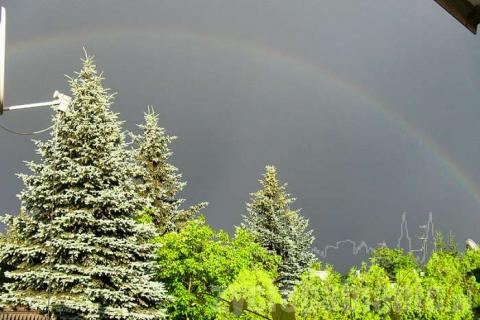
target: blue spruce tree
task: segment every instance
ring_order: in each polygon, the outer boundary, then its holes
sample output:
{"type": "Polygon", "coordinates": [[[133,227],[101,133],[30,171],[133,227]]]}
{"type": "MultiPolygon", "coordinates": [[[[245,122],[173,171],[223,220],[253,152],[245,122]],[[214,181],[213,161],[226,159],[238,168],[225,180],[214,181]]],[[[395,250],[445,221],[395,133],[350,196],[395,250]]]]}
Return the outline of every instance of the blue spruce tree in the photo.
{"type": "Polygon", "coordinates": [[[252,233],[259,244],[273,254],[279,255],[282,259],[278,269],[279,276],[276,281],[284,300],[292,290],[295,282],[299,280],[303,272],[314,262],[315,258],[310,247],[314,240],[312,230],[308,230],[308,220],[301,216],[298,210],[293,210],[289,207],[295,200],[286,191],[286,184],[282,185],[278,181],[275,167],[268,165],[261,181],[262,188],[258,191],[251,194],[251,201],[247,205],[248,214],[244,216],[243,226],[252,233]]]}
{"type": "Polygon", "coordinates": [[[135,219],[140,206],[132,180],[130,157],[125,144],[120,122],[110,108],[112,97],[102,85],[102,77],[97,72],[92,57],[87,57],[80,72],[70,82],[73,99],[68,112],[56,114],[53,118],[53,131],[49,140],[35,143],[41,159],[40,163],[28,162],[32,174],[21,174],[25,187],[20,197],[24,214],[19,217],[7,216],[4,220],[15,233],[14,241],[6,241],[0,249],[0,261],[16,267],[15,271],[5,273],[12,281],[5,284],[6,293],[0,295],[1,305],[24,306],[46,312],[52,312],[58,319],[160,319],[165,317],[163,309],[159,308],[165,298],[165,291],[162,284],[151,280],[154,266],[152,259],[155,248],[149,241],[156,233],[152,225],[138,223],[135,219]]]}

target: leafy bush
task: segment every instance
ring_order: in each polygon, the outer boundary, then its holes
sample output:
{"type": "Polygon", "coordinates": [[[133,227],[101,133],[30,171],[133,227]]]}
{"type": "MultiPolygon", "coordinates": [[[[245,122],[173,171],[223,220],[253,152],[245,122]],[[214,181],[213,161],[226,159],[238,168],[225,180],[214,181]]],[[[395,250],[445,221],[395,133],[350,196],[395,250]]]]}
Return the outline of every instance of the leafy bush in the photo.
{"type": "MultiPolygon", "coordinates": [[[[246,299],[248,309],[268,317],[271,313],[273,305],[277,303],[283,303],[278,289],[273,283],[272,277],[266,272],[260,269],[248,270],[244,269],[239,274],[233,283],[231,283],[221,296],[225,300],[230,301],[234,300],[246,299]]],[[[238,317],[230,312],[229,305],[225,302],[219,302],[217,320],[224,320],[236,319],[247,320],[252,320],[263,319],[262,317],[245,311],[238,317]]]]}
{"type": "Polygon", "coordinates": [[[415,269],[419,268],[418,262],[415,256],[411,253],[406,254],[402,248],[397,248],[379,247],[374,250],[371,255],[370,259],[371,263],[375,264],[383,268],[387,273],[391,280],[395,279],[395,276],[398,271],[404,269],[415,269]]]}
{"type": "Polygon", "coordinates": [[[252,269],[256,268],[265,269],[270,276],[275,276],[279,258],[270,254],[264,249],[254,242],[253,237],[245,230],[237,228],[235,238],[231,239],[226,232],[212,230],[205,222],[204,217],[188,222],[182,231],[169,233],[157,239],[160,248],[157,253],[157,261],[159,269],[158,279],[164,283],[168,291],[174,299],[167,306],[170,319],[214,319],[216,314],[217,298],[220,292],[228,286],[242,269],[252,269]]]}
{"type": "Polygon", "coordinates": [[[346,310],[347,302],[345,291],[340,274],[335,273],[331,267],[327,268],[328,275],[326,279],[322,280],[316,273],[317,270],[312,269],[303,275],[300,283],[296,285],[293,292],[289,297],[289,302],[295,306],[296,312],[296,316],[300,319],[310,320],[331,319],[343,319],[346,310]]]}

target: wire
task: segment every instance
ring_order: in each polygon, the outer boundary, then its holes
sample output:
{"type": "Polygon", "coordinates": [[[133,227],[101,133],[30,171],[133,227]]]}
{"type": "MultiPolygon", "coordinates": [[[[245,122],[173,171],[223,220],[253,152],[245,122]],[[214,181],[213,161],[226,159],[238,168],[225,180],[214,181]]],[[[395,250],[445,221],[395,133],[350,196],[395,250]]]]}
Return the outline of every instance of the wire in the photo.
{"type": "Polygon", "coordinates": [[[18,135],[29,136],[43,133],[53,128],[53,125],[49,127],[38,131],[30,132],[18,132],[13,130],[6,127],[0,123],[0,128],[10,133],[18,135]]]}
{"type": "MultiPolygon", "coordinates": [[[[251,310],[247,308],[242,311],[245,311],[251,313],[260,317],[264,319],[271,320],[270,318],[266,316],[256,312],[256,311],[251,310]]],[[[209,293],[205,293],[205,294],[218,299],[219,300],[228,303],[230,303],[231,302],[227,300],[215,295],[209,293]]]]}

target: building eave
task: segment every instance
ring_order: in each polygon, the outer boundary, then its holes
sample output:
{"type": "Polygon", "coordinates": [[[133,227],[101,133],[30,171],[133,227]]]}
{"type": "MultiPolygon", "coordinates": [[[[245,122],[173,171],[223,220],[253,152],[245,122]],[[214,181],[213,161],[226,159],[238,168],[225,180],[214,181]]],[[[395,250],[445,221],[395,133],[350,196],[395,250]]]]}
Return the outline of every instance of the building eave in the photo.
{"type": "Polygon", "coordinates": [[[469,30],[476,35],[477,31],[477,27],[480,22],[480,5],[475,2],[471,0],[434,0],[469,30]]]}

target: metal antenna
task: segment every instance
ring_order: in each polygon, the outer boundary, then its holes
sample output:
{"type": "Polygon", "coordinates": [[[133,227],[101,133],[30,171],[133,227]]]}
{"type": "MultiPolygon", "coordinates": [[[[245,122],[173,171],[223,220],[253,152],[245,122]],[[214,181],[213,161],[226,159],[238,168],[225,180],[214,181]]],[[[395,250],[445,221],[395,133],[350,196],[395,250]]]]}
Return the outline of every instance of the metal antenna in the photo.
{"type": "Polygon", "coordinates": [[[421,241],[422,245],[422,248],[418,251],[421,251],[422,255],[421,261],[422,263],[426,261],[428,246],[428,239],[429,241],[428,234],[428,225],[422,225],[418,227],[423,230],[423,233],[421,235],[417,236],[417,239],[421,241]]]}
{"type": "Polygon", "coordinates": [[[71,101],[70,97],[57,91],[54,92],[53,96],[53,100],[44,102],[26,104],[10,106],[11,107],[5,107],[5,60],[6,56],[5,52],[6,44],[6,11],[4,7],[1,7],[0,35],[0,115],[2,115],[4,111],[10,111],[40,107],[49,106],[56,107],[55,109],[63,112],[67,111],[69,105],[71,101]]]}

